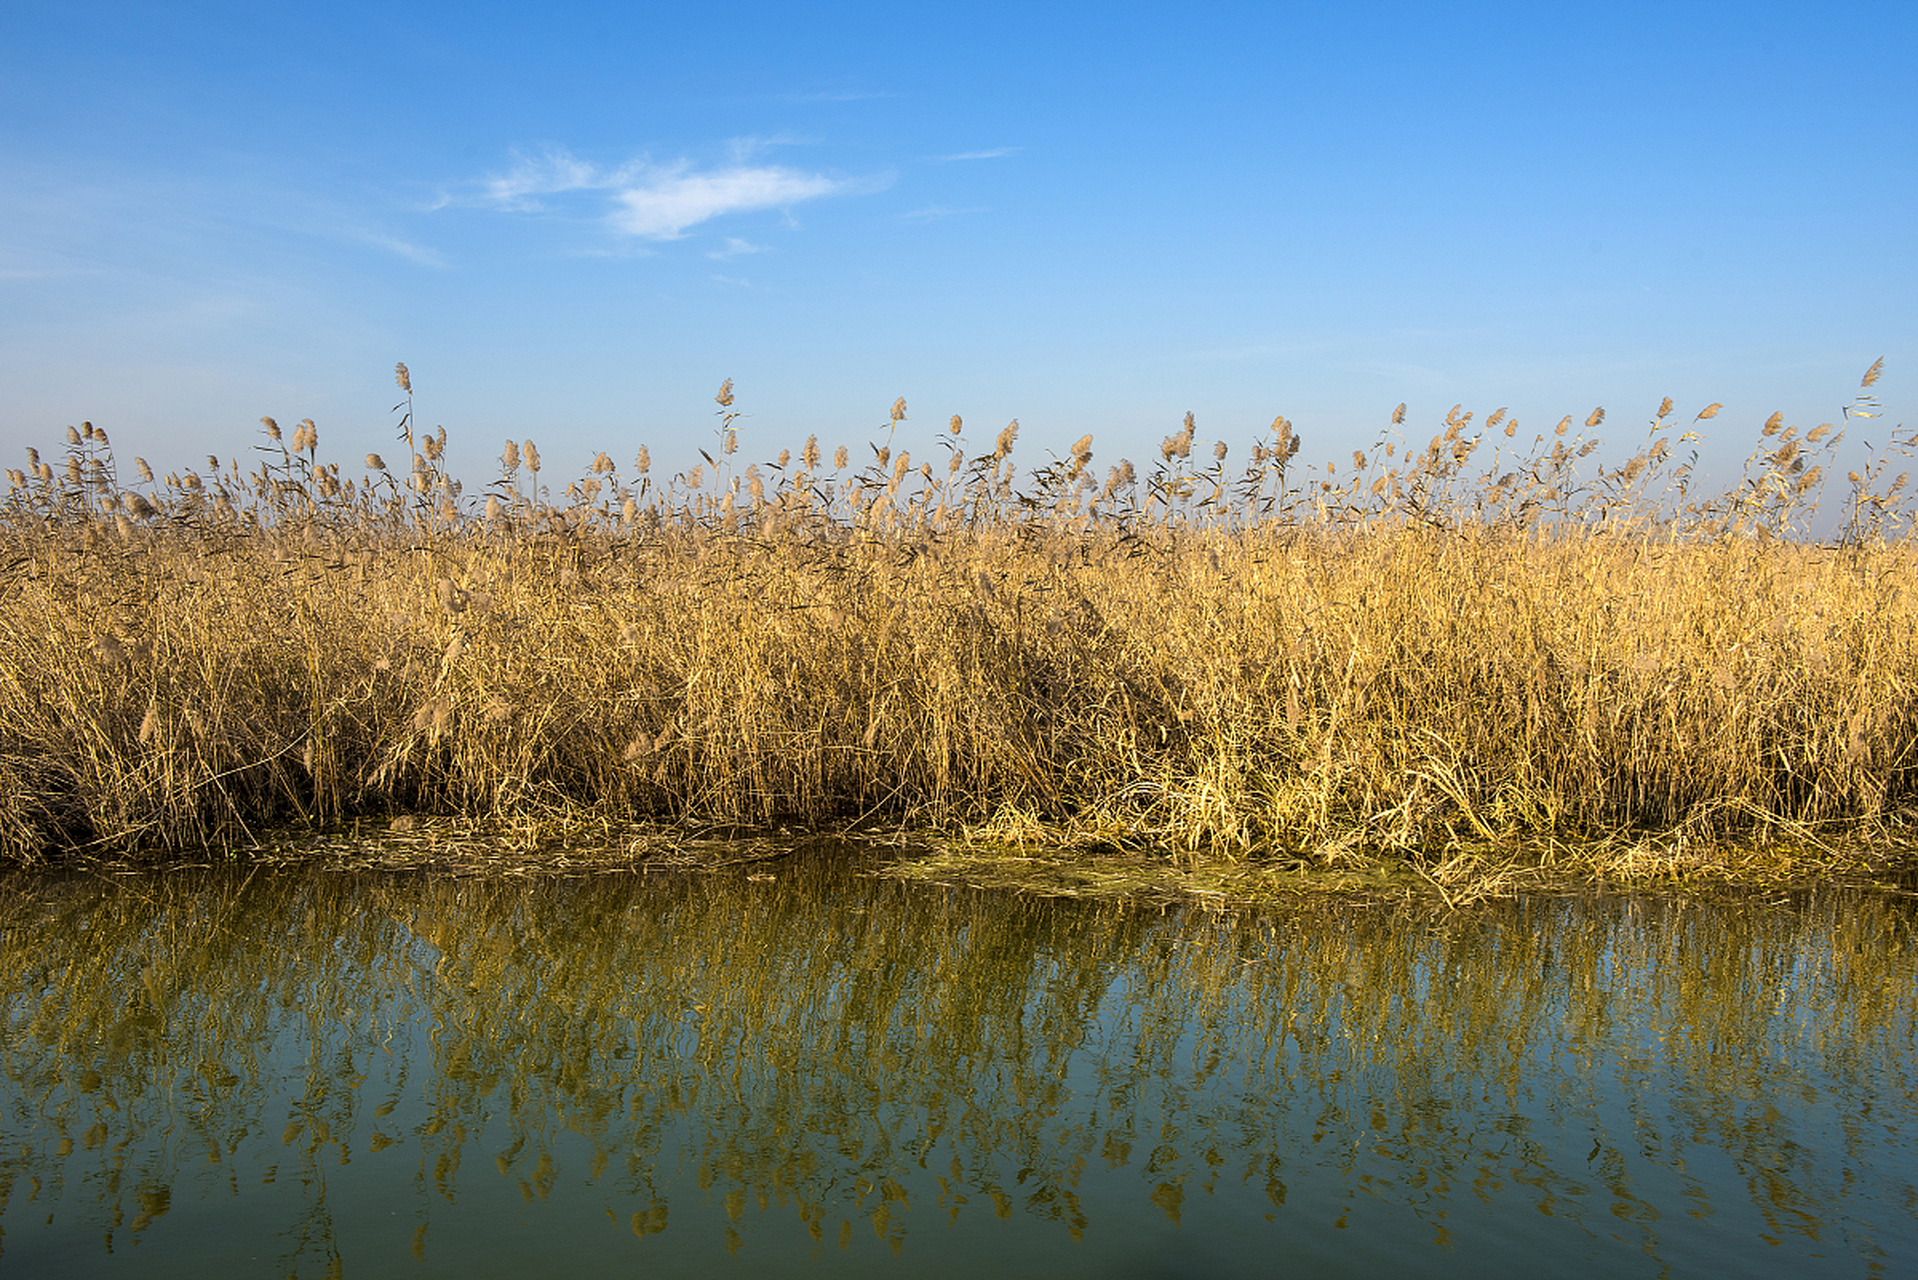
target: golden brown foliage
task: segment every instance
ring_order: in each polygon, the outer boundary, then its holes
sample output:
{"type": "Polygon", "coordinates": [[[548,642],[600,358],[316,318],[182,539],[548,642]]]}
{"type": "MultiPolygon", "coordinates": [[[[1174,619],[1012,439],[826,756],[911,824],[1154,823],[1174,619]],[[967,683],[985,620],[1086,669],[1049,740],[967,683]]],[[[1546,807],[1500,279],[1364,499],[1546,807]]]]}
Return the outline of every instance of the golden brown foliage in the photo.
{"type": "Polygon", "coordinates": [[[872,818],[1169,849],[1190,860],[1583,839],[1639,831],[1719,836],[1882,828],[1911,805],[1918,732],[1918,605],[1903,476],[1885,481],[1902,436],[1868,465],[1822,541],[1816,504],[1841,432],[1768,428],[1736,488],[1704,501],[1691,494],[1691,463],[1675,464],[1667,400],[1632,458],[1580,471],[1596,440],[1545,433],[1515,451],[1514,422],[1453,411],[1425,449],[1384,437],[1344,474],[1298,466],[1299,439],[1283,416],[1233,472],[1219,449],[1194,451],[1191,416],[1143,478],[1126,459],[1099,480],[1090,437],[1023,477],[1013,470],[1014,423],[977,457],[946,431],[908,440],[902,401],[862,471],[820,471],[818,443],[742,469],[730,383],[712,452],[663,485],[600,454],[570,483],[541,475],[533,442],[508,443],[483,505],[443,468],[444,433],[416,440],[406,416],[402,467],[353,478],[320,461],[310,421],[250,476],[233,465],[123,488],[103,431],[72,432],[63,474],[32,451],[0,516],[0,853],[26,861],[60,848],[183,847],[234,841],[263,824],[333,824],[354,815],[416,810],[501,820],[539,808],[740,824],[838,824],[872,818]],[[910,447],[950,462],[914,467],[910,447]]]}

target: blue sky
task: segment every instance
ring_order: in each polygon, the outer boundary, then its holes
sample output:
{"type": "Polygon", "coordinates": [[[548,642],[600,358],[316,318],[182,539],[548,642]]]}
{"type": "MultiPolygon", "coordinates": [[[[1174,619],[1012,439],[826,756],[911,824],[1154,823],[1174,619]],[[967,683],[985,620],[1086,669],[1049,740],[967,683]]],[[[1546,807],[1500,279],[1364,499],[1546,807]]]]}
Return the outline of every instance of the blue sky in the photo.
{"type": "Polygon", "coordinates": [[[536,440],[552,469],[581,468],[598,449],[676,462],[711,430],[717,384],[735,378],[748,452],[868,440],[900,395],[925,433],[957,412],[980,441],[1017,416],[1028,463],[1092,431],[1099,463],[1146,458],[1191,409],[1202,437],[1242,445],[1284,413],[1317,461],[1369,444],[1401,400],[1420,445],[1456,402],[1483,415],[1505,405],[1529,428],[1605,405],[1607,439],[1626,448],[1666,394],[1684,415],[1721,400],[1707,460],[1734,469],[1773,410],[1806,427],[1836,417],[1872,359],[1888,357],[1881,393],[1895,412],[1917,370],[1918,9],[1907,5],[785,6],[466,6],[55,5],[13,0],[0,15],[0,452],[10,465],[84,418],[164,468],[249,445],[259,415],[317,420],[324,456],[349,459],[391,442],[394,361],[411,366],[422,422],[448,426],[456,468],[481,478],[506,437],[536,440]]]}

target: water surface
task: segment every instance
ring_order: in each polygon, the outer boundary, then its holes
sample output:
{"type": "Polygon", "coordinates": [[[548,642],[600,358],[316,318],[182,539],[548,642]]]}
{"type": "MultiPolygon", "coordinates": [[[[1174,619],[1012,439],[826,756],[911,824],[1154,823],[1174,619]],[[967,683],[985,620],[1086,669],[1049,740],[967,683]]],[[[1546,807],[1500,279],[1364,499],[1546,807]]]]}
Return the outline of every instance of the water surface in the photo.
{"type": "Polygon", "coordinates": [[[895,883],[821,854],[745,874],[500,881],[245,871],[114,877],[11,877],[0,884],[0,983],[7,1029],[0,1095],[0,1270],[34,1276],[693,1274],[1256,1276],[1567,1274],[1650,1276],[1918,1274],[1918,944],[1909,900],[1833,894],[1731,904],[1551,898],[1459,912],[1353,904],[1271,913],[1148,910],[895,883]]]}

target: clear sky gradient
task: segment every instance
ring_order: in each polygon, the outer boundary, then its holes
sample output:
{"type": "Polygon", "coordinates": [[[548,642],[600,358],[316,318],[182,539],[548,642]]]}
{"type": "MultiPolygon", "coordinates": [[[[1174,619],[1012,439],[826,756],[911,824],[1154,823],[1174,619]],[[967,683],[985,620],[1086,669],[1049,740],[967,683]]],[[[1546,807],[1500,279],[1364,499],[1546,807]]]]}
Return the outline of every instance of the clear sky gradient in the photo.
{"type": "Polygon", "coordinates": [[[317,420],[324,458],[391,446],[394,361],[411,365],[422,423],[447,425],[455,469],[483,481],[505,438],[535,439],[553,471],[578,471],[599,449],[679,464],[711,429],[717,384],[736,379],[747,454],[868,440],[901,395],[921,433],[960,413],[979,442],[1018,416],[1028,464],[1092,431],[1099,464],[1148,457],[1191,409],[1202,437],[1243,446],[1284,413],[1318,462],[1370,444],[1401,400],[1420,446],[1456,402],[1483,415],[1505,405],[1530,429],[1606,406],[1606,439],[1628,449],[1666,394],[1685,416],[1721,400],[1706,462],[1734,471],[1772,410],[1805,427],[1836,418],[1877,356],[1893,416],[1918,377],[1918,6],[1903,4],[623,5],[120,5],[12,0],[0,10],[0,454],[9,466],[84,418],[165,469],[251,445],[260,415],[317,420]]]}

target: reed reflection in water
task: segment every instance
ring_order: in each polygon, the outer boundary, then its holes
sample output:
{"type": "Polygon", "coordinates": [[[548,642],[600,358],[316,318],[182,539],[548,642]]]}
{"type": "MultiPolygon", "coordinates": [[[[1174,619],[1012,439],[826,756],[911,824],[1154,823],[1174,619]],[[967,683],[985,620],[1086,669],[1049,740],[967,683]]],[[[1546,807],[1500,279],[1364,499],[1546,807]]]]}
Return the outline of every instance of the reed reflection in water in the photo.
{"type": "Polygon", "coordinates": [[[1249,1274],[1718,1273],[1911,1274],[1917,1265],[1918,945],[1905,901],[1829,894],[1786,906],[1541,900],[1454,913],[1350,904],[1263,915],[1156,911],[912,886],[852,874],[841,858],[794,857],[773,875],[493,881],[216,872],[110,878],[10,877],[0,898],[0,977],[7,1022],[0,1119],[0,1265],[23,1274],[523,1274],[529,1271],[975,1274],[1249,1274]]]}

